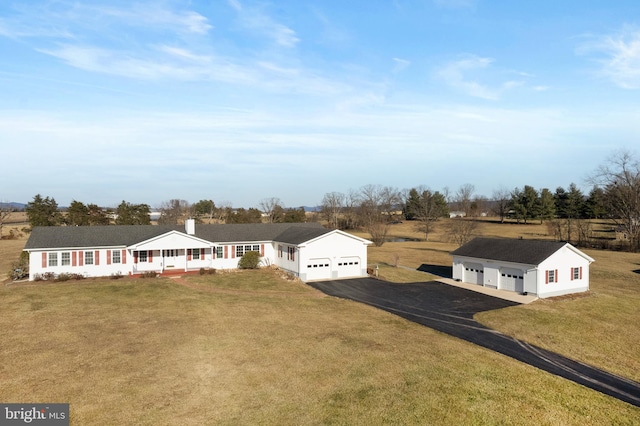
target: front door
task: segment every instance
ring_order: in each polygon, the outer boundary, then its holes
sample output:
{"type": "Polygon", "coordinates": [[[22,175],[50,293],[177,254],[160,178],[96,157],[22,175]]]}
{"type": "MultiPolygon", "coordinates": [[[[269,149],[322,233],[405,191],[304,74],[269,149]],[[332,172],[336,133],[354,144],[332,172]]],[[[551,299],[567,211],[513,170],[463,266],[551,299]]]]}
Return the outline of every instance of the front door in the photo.
{"type": "Polygon", "coordinates": [[[177,266],[178,254],[178,250],[176,249],[171,249],[167,250],[163,250],[163,264],[165,269],[169,269],[176,268],[177,266]]]}

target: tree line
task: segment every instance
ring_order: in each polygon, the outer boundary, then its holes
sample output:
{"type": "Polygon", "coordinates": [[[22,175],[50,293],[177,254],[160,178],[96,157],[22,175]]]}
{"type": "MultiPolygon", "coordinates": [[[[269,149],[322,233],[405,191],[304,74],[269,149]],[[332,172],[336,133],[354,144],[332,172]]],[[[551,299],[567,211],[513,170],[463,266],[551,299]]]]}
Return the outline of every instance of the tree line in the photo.
{"type": "MultiPolygon", "coordinates": [[[[368,185],[345,193],[337,192],[325,193],[319,205],[318,214],[332,227],[338,229],[365,229],[376,245],[383,245],[390,225],[400,220],[413,220],[427,241],[435,222],[450,215],[463,216],[465,220],[452,221],[450,232],[453,240],[461,244],[471,237],[475,223],[473,219],[485,215],[495,215],[503,222],[508,218],[524,224],[535,221],[546,222],[550,233],[560,240],[582,242],[589,238],[591,222],[584,219],[609,219],[625,235],[632,250],[640,249],[640,163],[629,151],[620,151],[615,154],[588,177],[593,189],[584,195],[575,183],[553,190],[526,185],[521,188],[508,189],[504,187],[494,190],[491,198],[475,194],[475,187],[471,184],[463,185],[455,191],[444,188],[438,191],[423,185],[401,190],[390,186],[368,185]]],[[[178,224],[190,217],[200,221],[220,223],[303,222],[308,219],[303,208],[286,208],[278,197],[260,200],[258,207],[233,209],[227,202],[217,207],[213,200],[201,200],[193,204],[181,199],[174,199],[161,203],[158,224],[178,224]]],[[[150,206],[146,204],[134,204],[124,201],[113,210],[103,209],[94,204],[86,204],[73,200],[64,216],[59,210],[55,199],[38,195],[25,207],[31,226],[49,226],[64,225],[83,226],[115,224],[122,225],[142,225],[150,223],[150,206]]]]}
{"type": "MultiPolygon", "coordinates": [[[[27,205],[25,209],[30,226],[85,226],[108,225],[112,223],[119,225],[150,225],[152,212],[149,204],[134,204],[123,200],[115,209],[104,209],[94,204],[86,204],[74,199],[63,213],[54,198],[37,194],[27,205]]],[[[201,223],[205,221],[220,223],[261,223],[267,221],[272,223],[285,222],[306,222],[305,208],[285,208],[277,197],[261,200],[262,211],[256,208],[242,208],[234,209],[227,205],[217,207],[212,200],[201,200],[193,205],[183,199],[172,199],[161,204],[157,220],[158,224],[174,225],[182,223],[188,218],[192,218],[201,223]]]]}

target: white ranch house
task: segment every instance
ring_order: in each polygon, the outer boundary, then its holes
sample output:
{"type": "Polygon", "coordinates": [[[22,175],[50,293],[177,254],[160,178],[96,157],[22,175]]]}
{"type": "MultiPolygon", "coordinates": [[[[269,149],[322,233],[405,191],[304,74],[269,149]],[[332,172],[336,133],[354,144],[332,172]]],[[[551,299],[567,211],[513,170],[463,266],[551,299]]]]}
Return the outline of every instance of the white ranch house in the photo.
{"type": "Polygon", "coordinates": [[[476,238],[451,253],[453,257],[453,278],[463,282],[481,285],[486,287],[536,295],[541,298],[556,296],[587,291],[589,287],[589,265],[595,260],[566,242],[560,242],[514,239],[476,238]]]}
{"type": "Polygon", "coordinates": [[[367,247],[372,242],[338,230],[329,230],[318,224],[303,223],[206,225],[195,224],[193,220],[188,220],[184,227],[178,226],[126,225],[118,226],[54,227],[35,227],[23,249],[29,253],[30,280],[46,273],[75,273],[90,277],[109,276],[114,274],[135,275],[150,271],[167,274],[194,271],[204,268],[225,269],[236,269],[240,258],[247,251],[259,251],[262,265],[275,265],[296,275],[305,281],[362,277],[367,275],[367,247]]]}

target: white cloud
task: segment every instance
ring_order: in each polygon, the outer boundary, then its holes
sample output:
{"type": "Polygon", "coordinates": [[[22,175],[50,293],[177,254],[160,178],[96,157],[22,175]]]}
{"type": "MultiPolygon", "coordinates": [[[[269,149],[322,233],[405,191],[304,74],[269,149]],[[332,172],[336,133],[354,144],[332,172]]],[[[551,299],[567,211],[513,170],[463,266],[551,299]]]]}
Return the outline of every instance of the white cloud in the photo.
{"type": "Polygon", "coordinates": [[[297,36],[295,31],[285,25],[275,21],[264,11],[256,7],[249,8],[241,5],[237,0],[230,0],[229,3],[238,13],[239,22],[242,27],[255,34],[267,37],[273,41],[278,45],[283,47],[290,48],[295,47],[300,40],[297,36]]]}
{"type": "Polygon", "coordinates": [[[393,58],[394,64],[393,71],[394,73],[398,73],[404,70],[410,66],[411,62],[408,60],[403,59],[395,57],[393,58]]]}
{"type": "MultiPolygon", "coordinates": [[[[485,84],[479,81],[481,77],[489,78],[481,72],[488,69],[492,66],[494,59],[472,55],[463,59],[449,63],[442,67],[437,73],[438,77],[451,87],[470,96],[476,97],[489,100],[498,100],[504,92],[517,87],[523,86],[524,82],[520,81],[510,80],[500,83],[495,83],[492,85],[485,84]]],[[[495,71],[491,74],[500,74],[500,71],[495,71]]]]}
{"type": "Polygon", "coordinates": [[[121,76],[129,78],[151,80],[163,79],[192,80],[212,80],[233,83],[251,84],[260,78],[250,68],[238,66],[228,61],[204,55],[195,54],[184,49],[164,46],[157,49],[169,55],[154,57],[151,52],[146,56],[125,51],[118,51],[89,46],[60,45],[56,48],[48,49],[39,49],[39,51],[62,60],[73,67],[89,71],[121,76]],[[170,56],[176,60],[168,60],[170,56]]]}
{"type": "Polygon", "coordinates": [[[577,54],[589,54],[593,53],[600,54],[604,56],[596,59],[601,65],[601,74],[609,78],[618,86],[625,89],[640,89],[640,30],[625,28],[620,33],[613,35],[607,35],[598,37],[579,46],[577,50],[577,54]]]}

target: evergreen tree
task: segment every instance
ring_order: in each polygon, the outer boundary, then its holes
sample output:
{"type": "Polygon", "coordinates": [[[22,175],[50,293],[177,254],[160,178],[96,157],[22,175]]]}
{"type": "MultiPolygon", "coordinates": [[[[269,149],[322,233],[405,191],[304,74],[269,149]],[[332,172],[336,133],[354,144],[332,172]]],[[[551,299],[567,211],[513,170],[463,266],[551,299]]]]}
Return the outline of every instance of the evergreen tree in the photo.
{"type": "Polygon", "coordinates": [[[117,217],[115,221],[117,225],[150,225],[150,207],[146,204],[132,204],[123,200],[116,210],[117,217]]]}
{"type": "Polygon", "coordinates": [[[539,204],[538,210],[539,214],[540,220],[549,220],[554,218],[556,213],[555,206],[554,198],[552,193],[548,188],[544,188],[540,191],[540,195],[538,200],[539,204]]]}
{"type": "Polygon", "coordinates": [[[73,200],[70,205],[67,211],[66,222],[68,225],[75,226],[85,226],[89,225],[89,211],[88,207],[81,202],[73,200]]]}
{"type": "Polygon", "coordinates": [[[516,188],[512,193],[511,206],[515,213],[518,221],[523,220],[526,225],[529,219],[533,219],[539,217],[539,207],[540,203],[538,200],[538,192],[531,186],[525,185],[523,189],[516,188]]]}
{"type": "Polygon", "coordinates": [[[61,224],[62,216],[58,210],[58,206],[54,198],[48,197],[44,198],[39,194],[33,197],[33,201],[28,203],[25,209],[31,227],[40,226],[56,226],[61,224]]]}
{"type": "Polygon", "coordinates": [[[598,186],[594,186],[590,192],[588,197],[585,202],[584,211],[584,217],[594,219],[602,218],[607,216],[607,211],[605,198],[606,196],[604,190],[598,186]]]}

